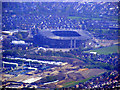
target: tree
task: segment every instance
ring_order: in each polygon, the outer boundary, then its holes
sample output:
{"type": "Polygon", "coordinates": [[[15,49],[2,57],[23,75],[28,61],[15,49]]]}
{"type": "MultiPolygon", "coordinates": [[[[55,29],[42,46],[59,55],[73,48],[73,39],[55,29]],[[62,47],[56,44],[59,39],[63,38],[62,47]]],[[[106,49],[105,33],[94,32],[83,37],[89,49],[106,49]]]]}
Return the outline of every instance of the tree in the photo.
{"type": "Polygon", "coordinates": [[[11,46],[10,41],[12,40],[8,39],[4,39],[2,45],[3,45],[3,49],[9,49],[11,46]]]}

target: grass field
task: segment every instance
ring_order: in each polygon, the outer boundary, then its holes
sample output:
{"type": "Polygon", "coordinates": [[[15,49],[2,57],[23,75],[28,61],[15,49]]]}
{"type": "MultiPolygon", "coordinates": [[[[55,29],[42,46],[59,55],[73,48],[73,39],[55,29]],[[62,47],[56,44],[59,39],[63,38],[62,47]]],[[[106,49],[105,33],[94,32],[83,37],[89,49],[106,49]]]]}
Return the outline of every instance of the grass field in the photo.
{"type": "Polygon", "coordinates": [[[108,54],[117,53],[119,48],[118,47],[117,45],[112,45],[114,46],[104,47],[100,48],[87,51],[85,52],[97,52],[99,54],[103,54],[107,55],[108,54]]]}
{"type": "Polygon", "coordinates": [[[87,20],[88,19],[97,20],[101,20],[101,18],[91,18],[83,17],[79,17],[71,16],[73,17],[69,17],[67,18],[74,19],[82,19],[87,20]]]}
{"type": "MultiPolygon", "coordinates": [[[[88,78],[84,79],[80,81],[75,81],[67,82],[61,85],[64,87],[65,88],[66,88],[74,86],[80,83],[83,83],[90,80],[91,79],[95,77],[101,76],[101,75],[105,73],[103,72],[98,75],[91,76],[88,78]]],[[[106,72],[106,71],[105,70],[105,72],[106,72]]],[[[93,73],[93,72],[92,71],[92,73],[93,73]]]]}
{"type": "Polygon", "coordinates": [[[89,17],[82,17],[72,16],[67,17],[70,19],[81,19],[85,20],[89,19],[94,20],[102,20],[103,19],[112,21],[117,20],[118,22],[118,18],[115,16],[107,17],[105,16],[101,18],[102,17],[91,17],[93,18],[89,17]]]}
{"type": "Polygon", "coordinates": [[[68,87],[76,85],[80,83],[86,82],[87,81],[92,78],[94,78],[92,77],[94,76],[90,77],[86,79],[84,79],[80,81],[74,81],[68,82],[63,84],[63,87],[67,88],[68,87]]]}

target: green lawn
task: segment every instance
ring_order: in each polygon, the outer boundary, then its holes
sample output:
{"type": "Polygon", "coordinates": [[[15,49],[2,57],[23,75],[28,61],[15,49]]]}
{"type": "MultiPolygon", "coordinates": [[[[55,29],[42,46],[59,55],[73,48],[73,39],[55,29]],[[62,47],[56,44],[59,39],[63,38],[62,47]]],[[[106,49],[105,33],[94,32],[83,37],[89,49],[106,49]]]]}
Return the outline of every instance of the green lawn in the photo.
{"type": "Polygon", "coordinates": [[[64,88],[76,85],[80,83],[86,82],[87,81],[92,78],[94,78],[92,77],[94,76],[90,77],[86,79],[80,80],[82,81],[74,81],[68,82],[63,84],[63,87],[66,87],[64,88]]]}
{"type": "Polygon", "coordinates": [[[118,51],[118,46],[117,45],[113,45],[113,46],[106,47],[95,49],[87,51],[88,52],[97,52],[99,54],[103,54],[107,55],[108,54],[117,53],[118,51]]]}
{"type": "Polygon", "coordinates": [[[99,20],[105,19],[106,21],[106,19],[112,21],[117,20],[118,22],[118,20],[117,16],[105,17],[107,16],[101,17],[103,18],[99,17],[91,17],[93,18],[89,17],[82,17],[72,16],[67,17],[70,19],[82,19],[86,20],[86,19],[99,20]]]}
{"type": "Polygon", "coordinates": [[[93,18],[81,17],[71,16],[67,18],[74,19],[82,19],[87,20],[88,19],[97,20],[101,20],[101,18],[93,18]]]}
{"type": "Polygon", "coordinates": [[[66,88],[70,87],[71,85],[71,87],[76,85],[80,83],[83,83],[95,77],[101,76],[101,75],[105,73],[102,73],[96,76],[92,76],[88,78],[84,79],[80,81],[73,81],[62,84],[63,87],[66,88]]]}

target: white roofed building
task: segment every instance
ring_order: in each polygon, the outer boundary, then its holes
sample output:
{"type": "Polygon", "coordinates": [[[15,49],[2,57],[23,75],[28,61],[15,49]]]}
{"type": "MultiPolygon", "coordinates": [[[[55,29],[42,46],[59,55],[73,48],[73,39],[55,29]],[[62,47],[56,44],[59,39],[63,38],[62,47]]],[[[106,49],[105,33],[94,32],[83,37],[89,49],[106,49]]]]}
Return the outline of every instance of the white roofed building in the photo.
{"type": "Polygon", "coordinates": [[[26,41],[19,40],[21,41],[13,41],[10,43],[15,44],[28,44],[24,42],[26,41]]]}

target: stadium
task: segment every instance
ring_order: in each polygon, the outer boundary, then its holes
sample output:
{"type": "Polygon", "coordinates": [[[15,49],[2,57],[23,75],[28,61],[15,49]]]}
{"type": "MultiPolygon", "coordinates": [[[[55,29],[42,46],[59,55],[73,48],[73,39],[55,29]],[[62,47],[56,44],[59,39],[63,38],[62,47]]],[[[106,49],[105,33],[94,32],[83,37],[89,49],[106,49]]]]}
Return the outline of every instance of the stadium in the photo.
{"type": "Polygon", "coordinates": [[[92,39],[92,36],[89,32],[81,30],[39,30],[38,34],[34,36],[34,43],[35,45],[44,47],[46,46],[50,48],[77,48],[84,44],[84,42],[90,39],[92,39]]]}

